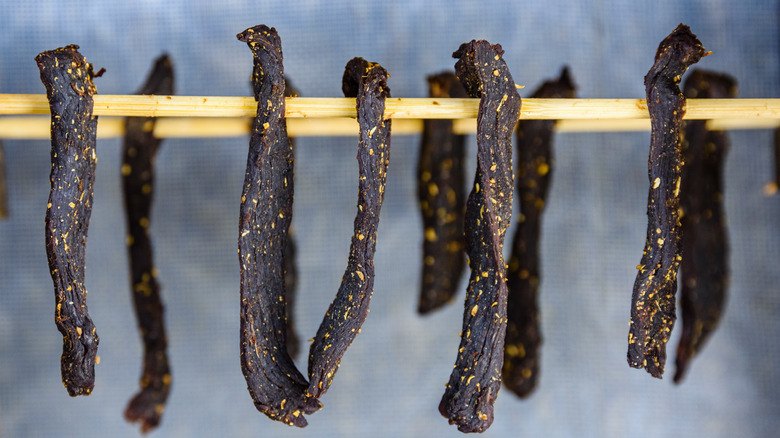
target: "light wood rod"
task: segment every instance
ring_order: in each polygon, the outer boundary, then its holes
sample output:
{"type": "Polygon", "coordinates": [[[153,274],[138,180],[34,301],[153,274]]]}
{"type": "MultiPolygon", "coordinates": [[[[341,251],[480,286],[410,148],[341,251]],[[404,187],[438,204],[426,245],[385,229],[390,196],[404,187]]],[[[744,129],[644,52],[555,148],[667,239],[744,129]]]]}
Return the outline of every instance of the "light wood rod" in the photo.
{"type": "MultiPolygon", "coordinates": [[[[207,96],[94,95],[94,114],[106,116],[204,117],[253,117],[256,112],[256,102],[249,97],[207,96]]],[[[520,119],[572,120],[621,119],[649,119],[645,99],[554,99],[528,98],[523,100],[520,119]]],[[[476,118],[478,109],[478,99],[391,98],[386,101],[386,117],[398,119],[461,119],[476,118]]],[[[685,119],[730,119],[741,118],[780,119],[780,99],[688,99],[685,119]]],[[[312,118],[355,117],[355,101],[349,98],[326,98],[296,97],[286,99],[286,117],[291,118],[312,118]]],[[[49,107],[45,95],[15,94],[0,94],[0,114],[10,115],[49,114],[49,107]]]]}

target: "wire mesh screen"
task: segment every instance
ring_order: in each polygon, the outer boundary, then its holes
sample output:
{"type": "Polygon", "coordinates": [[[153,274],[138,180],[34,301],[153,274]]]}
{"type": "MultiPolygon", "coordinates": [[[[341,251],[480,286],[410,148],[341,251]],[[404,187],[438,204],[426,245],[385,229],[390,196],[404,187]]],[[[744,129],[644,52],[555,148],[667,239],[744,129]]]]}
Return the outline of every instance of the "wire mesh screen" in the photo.
{"type": "MultiPolygon", "coordinates": [[[[201,1],[66,3],[49,0],[0,5],[0,93],[44,93],[33,58],[41,51],[76,43],[89,61],[108,72],[95,82],[100,94],[130,94],[139,88],[154,58],[165,50],[175,62],[177,95],[248,95],[252,56],[234,34],[260,23],[275,27],[281,36],[287,74],[303,96],[339,97],[343,65],[355,55],[380,63],[388,70],[393,97],[426,97],[426,75],[453,68],[452,51],[473,38],[502,44],[505,58],[523,97],[568,64],[581,97],[644,98],[643,80],[659,42],[683,21],[713,53],[697,65],[736,76],[742,97],[778,97],[778,5],[762,1],[665,1],[644,5],[616,1],[478,2],[324,2],[205,2],[201,1]]],[[[624,436],[635,431],[660,436],[772,436],[780,426],[779,371],[780,283],[780,197],[766,197],[761,189],[773,176],[771,131],[733,131],[725,173],[725,209],[731,250],[729,296],[722,322],[680,385],[654,378],[625,364],[631,291],[645,238],[649,133],[556,134],[552,188],[543,221],[540,300],[543,337],[540,382],[532,397],[522,401],[503,389],[496,402],[495,421],[486,436],[624,436]]],[[[157,160],[157,181],[150,227],[166,312],[173,387],[157,436],[458,436],[436,410],[457,353],[467,277],[453,303],[429,316],[417,316],[423,232],[416,197],[415,169],[420,140],[418,134],[392,137],[388,181],[378,234],[375,287],[369,318],[345,355],[321,411],[309,417],[309,426],[301,431],[269,420],[254,408],[239,366],[239,268],[236,252],[238,210],[249,139],[166,139],[157,160]]],[[[60,380],[61,338],[53,323],[54,302],[45,251],[43,218],[49,189],[49,141],[5,141],[10,217],[0,223],[0,436],[138,436],[137,426],[126,423],[121,414],[138,386],[142,352],[131,302],[120,179],[120,140],[99,140],[94,206],[87,245],[86,278],[89,308],[101,338],[94,394],[70,399],[60,380]]],[[[297,138],[293,227],[297,238],[299,278],[296,320],[306,349],[340,283],[346,263],[357,198],[356,136],[297,138]]],[[[476,144],[472,135],[467,145],[469,175],[475,167],[476,144]]],[[[670,359],[676,348],[679,326],[669,345],[670,359]]],[[[305,353],[296,362],[305,370],[305,353]]]]}

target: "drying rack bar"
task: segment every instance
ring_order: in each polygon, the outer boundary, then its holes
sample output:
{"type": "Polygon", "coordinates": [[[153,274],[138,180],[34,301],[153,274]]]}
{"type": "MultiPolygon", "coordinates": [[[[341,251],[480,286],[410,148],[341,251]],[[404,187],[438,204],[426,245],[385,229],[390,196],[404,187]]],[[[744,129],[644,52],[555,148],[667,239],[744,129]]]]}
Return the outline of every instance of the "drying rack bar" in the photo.
{"type": "MultiPolygon", "coordinates": [[[[94,95],[94,114],[101,116],[98,126],[98,136],[103,139],[124,135],[124,116],[158,117],[154,135],[159,138],[204,138],[246,136],[250,131],[251,121],[256,111],[256,101],[246,97],[103,95],[94,95]]],[[[645,99],[550,99],[528,98],[524,100],[520,120],[556,120],[555,130],[559,132],[602,132],[647,131],[651,128],[645,99]]],[[[780,129],[780,99],[688,99],[685,120],[706,119],[710,130],[780,129]]],[[[476,133],[476,121],[479,99],[390,98],[386,104],[386,115],[394,120],[392,130],[394,135],[417,134],[422,131],[423,119],[453,119],[453,132],[460,134],[476,133]]],[[[298,98],[286,99],[286,113],[289,134],[294,137],[315,136],[354,136],[359,130],[355,117],[354,98],[298,98]]],[[[45,95],[15,94],[0,94],[0,130],[0,139],[49,139],[49,108],[45,95]]]]}
{"type": "MultiPolygon", "coordinates": [[[[207,96],[108,95],[94,95],[94,114],[108,116],[165,117],[253,117],[256,113],[257,104],[251,97],[207,96]]],[[[649,119],[645,99],[559,99],[527,98],[523,101],[520,120],[536,119],[557,120],[585,119],[649,119]]],[[[411,98],[389,98],[386,102],[386,117],[396,119],[460,119],[477,118],[479,100],[472,98],[463,99],[411,98]]],[[[685,119],[758,118],[780,119],[780,99],[687,99],[685,119]]],[[[355,100],[351,98],[329,98],[295,97],[286,99],[286,118],[314,118],[355,117],[355,100]]],[[[25,94],[0,94],[0,115],[49,114],[49,107],[45,95],[25,94]]]]}

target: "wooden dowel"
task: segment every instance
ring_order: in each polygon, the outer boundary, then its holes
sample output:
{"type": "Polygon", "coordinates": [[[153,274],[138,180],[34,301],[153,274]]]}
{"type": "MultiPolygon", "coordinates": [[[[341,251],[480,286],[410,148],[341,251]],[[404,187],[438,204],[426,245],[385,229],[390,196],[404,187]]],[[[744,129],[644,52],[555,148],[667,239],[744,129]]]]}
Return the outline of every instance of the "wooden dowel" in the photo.
{"type": "MultiPolygon", "coordinates": [[[[205,117],[253,117],[256,112],[256,103],[250,97],[191,96],[95,95],[94,100],[94,114],[108,116],[205,117]]],[[[520,119],[568,120],[576,119],[649,119],[645,99],[554,99],[526,98],[523,103],[520,119]]],[[[478,109],[478,99],[391,98],[386,101],[386,114],[388,118],[401,119],[461,119],[476,118],[478,109]]],[[[685,119],[746,118],[780,119],[780,99],[688,99],[685,119]]],[[[288,118],[314,118],[355,117],[354,99],[297,97],[286,99],[286,114],[288,118]]],[[[12,115],[33,114],[49,114],[48,104],[44,95],[15,94],[0,94],[0,114],[12,115]]]]}
{"type": "MultiPolygon", "coordinates": [[[[154,133],[159,138],[226,137],[245,136],[249,135],[251,126],[251,119],[247,118],[167,118],[157,120],[154,133]]],[[[355,119],[345,118],[315,119],[287,119],[288,134],[293,137],[322,136],[357,136],[360,127],[355,119]]],[[[392,133],[396,135],[414,134],[422,132],[422,120],[406,119],[393,120],[392,133]]]]}
{"type": "MultiPolygon", "coordinates": [[[[170,117],[157,119],[154,134],[159,138],[215,138],[248,136],[250,131],[251,118],[195,118],[170,117]]],[[[321,118],[301,119],[287,119],[289,134],[294,137],[319,136],[357,136],[359,126],[354,118],[321,118]]],[[[578,120],[556,121],[555,130],[562,133],[650,131],[649,119],[616,119],[578,120]]],[[[45,116],[9,116],[0,118],[0,139],[49,139],[50,119],[45,116]]],[[[755,119],[716,119],[707,121],[708,128],[715,130],[767,129],[780,128],[780,119],[755,119]]],[[[100,139],[124,136],[124,118],[100,116],[97,133],[100,139]]],[[[392,133],[396,135],[420,134],[422,130],[423,121],[419,119],[399,119],[393,121],[392,133]]],[[[467,135],[476,133],[476,119],[459,119],[453,121],[453,129],[455,133],[467,135]]]]}

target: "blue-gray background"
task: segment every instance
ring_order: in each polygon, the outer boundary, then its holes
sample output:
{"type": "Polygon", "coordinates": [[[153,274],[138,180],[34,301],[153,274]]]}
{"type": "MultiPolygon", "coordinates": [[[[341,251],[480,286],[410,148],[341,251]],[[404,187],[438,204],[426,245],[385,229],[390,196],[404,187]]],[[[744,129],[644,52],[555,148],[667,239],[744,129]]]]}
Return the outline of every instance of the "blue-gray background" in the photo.
{"type": "MultiPolygon", "coordinates": [[[[367,2],[325,1],[281,2],[202,1],[74,2],[43,1],[0,4],[0,93],[44,93],[33,58],[39,52],[76,42],[89,61],[108,70],[96,83],[101,94],[132,94],[142,83],[154,57],[167,50],[177,66],[177,93],[185,95],[248,95],[252,55],[233,35],[261,22],[276,27],[283,41],[286,71],[304,96],[338,97],[345,61],[358,55],[386,66],[394,97],[425,97],[425,75],[453,67],[452,52],[464,41],[481,38],[504,45],[506,61],[524,96],[568,63],[583,97],[643,98],[643,77],[651,65],[658,43],[681,22],[688,23],[712,54],[698,65],[732,74],[740,81],[740,97],[778,97],[778,12],[776,2],[719,0],[632,2],[614,0],[522,2],[497,1],[367,2]]],[[[671,382],[679,325],[669,346],[670,362],[664,381],[628,367],[625,358],[631,288],[644,241],[649,133],[560,134],[555,139],[556,168],[543,228],[541,306],[544,337],[541,381],[535,394],[523,402],[504,389],[495,406],[496,421],[484,436],[772,436],[780,427],[780,342],[780,269],[780,198],[764,197],[761,187],[772,178],[771,131],[734,132],[726,172],[725,208],[729,219],[732,275],[728,306],[721,325],[679,387],[671,382]]],[[[237,217],[248,139],[166,140],[158,158],[158,183],[151,226],[165,302],[174,383],[162,424],[153,436],[459,436],[436,409],[456,355],[465,285],[453,305],[429,317],[416,316],[422,232],[416,203],[414,174],[419,137],[395,136],[376,256],[376,285],[371,314],[343,362],[321,412],[309,417],[310,427],[299,431],[267,419],[252,406],[238,362],[238,308],[237,217]]],[[[60,381],[61,338],[53,323],[54,300],[44,252],[43,219],[48,191],[49,143],[45,140],[5,142],[11,218],[0,222],[0,434],[4,437],[43,436],[138,436],[138,427],[124,423],[122,411],[139,384],[141,347],[131,309],[119,176],[120,141],[100,140],[94,208],[88,242],[86,278],[90,309],[101,339],[95,391],[92,396],[70,399],[60,381]]],[[[300,295],[297,318],[303,339],[312,337],[337,288],[345,266],[356,201],[355,138],[305,138],[298,141],[294,226],[299,240],[300,295]]]]}

